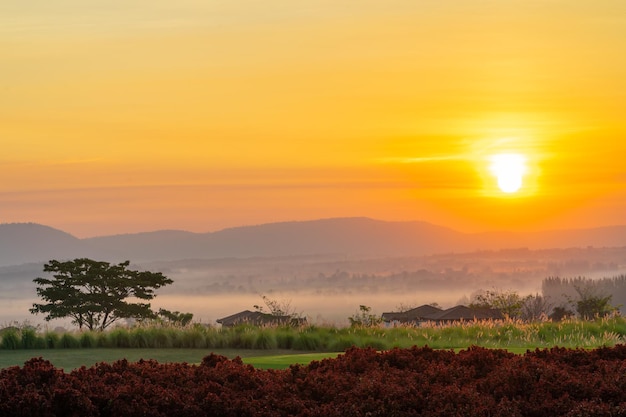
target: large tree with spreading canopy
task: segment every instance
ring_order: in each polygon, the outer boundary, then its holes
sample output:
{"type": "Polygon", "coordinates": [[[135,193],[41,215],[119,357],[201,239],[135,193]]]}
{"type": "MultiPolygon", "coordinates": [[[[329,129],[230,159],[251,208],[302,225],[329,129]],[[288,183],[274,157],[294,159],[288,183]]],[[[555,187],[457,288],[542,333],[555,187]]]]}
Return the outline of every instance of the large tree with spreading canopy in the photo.
{"type": "Polygon", "coordinates": [[[44,265],[44,272],[53,273],[52,278],[37,278],[33,280],[37,285],[37,293],[44,303],[35,303],[30,310],[33,314],[44,313],[46,321],[59,318],[69,318],[82,330],[84,326],[90,330],[103,330],[118,320],[127,318],[144,319],[156,317],[148,302],[131,302],[132,299],[149,300],[155,297],[155,290],[174,281],[159,272],[139,271],[128,269],[130,262],[126,261],[115,265],[85,258],[80,258],[72,261],[61,261],[53,260],[44,265]]]}

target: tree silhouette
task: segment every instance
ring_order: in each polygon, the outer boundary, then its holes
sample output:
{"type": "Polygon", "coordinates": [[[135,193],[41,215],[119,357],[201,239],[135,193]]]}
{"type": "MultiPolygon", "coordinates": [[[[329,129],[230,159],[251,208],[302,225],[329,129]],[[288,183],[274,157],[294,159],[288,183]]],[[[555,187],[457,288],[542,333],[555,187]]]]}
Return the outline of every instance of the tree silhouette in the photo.
{"type": "Polygon", "coordinates": [[[38,286],[36,292],[45,303],[35,303],[29,311],[34,314],[42,313],[46,315],[45,320],[69,317],[81,330],[84,326],[90,330],[103,330],[118,320],[126,318],[144,319],[156,317],[148,303],[126,301],[130,298],[149,300],[155,297],[154,291],[162,286],[174,282],[159,272],[137,271],[128,269],[129,260],[116,265],[84,258],[80,258],[72,261],[61,262],[53,260],[44,265],[43,271],[54,274],[52,278],[37,278],[33,280],[38,286]]]}

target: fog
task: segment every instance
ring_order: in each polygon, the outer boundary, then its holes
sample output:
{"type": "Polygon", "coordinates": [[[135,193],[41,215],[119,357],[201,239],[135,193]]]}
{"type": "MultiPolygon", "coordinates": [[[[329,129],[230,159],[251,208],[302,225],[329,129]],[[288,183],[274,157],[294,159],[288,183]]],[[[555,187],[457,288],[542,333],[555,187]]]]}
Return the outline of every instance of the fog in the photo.
{"type": "MultiPolygon", "coordinates": [[[[277,293],[268,294],[269,298],[280,303],[288,303],[294,313],[300,314],[308,319],[308,323],[341,325],[348,324],[348,317],[358,312],[360,304],[372,307],[372,313],[380,315],[384,312],[393,311],[400,305],[418,305],[436,302],[443,307],[448,307],[456,304],[465,293],[451,291],[447,295],[439,292],[423,292],[419,294],[376,294],[355,292],[347,294],[277,293]]],[[[267,310],[260,295],[247,294],[243,295],[224,295],[186,296],[179,296],[165,295],[154,300],[153,305],[173,310],[192,312],[195,319],[204,323],[214,324],[217,319],[245,310],[254,310],[255,305],[263,306],[267,310]]]]}
{"type": "MultiPolygon", "coordinates": [[[[267,293],[269,298],[283,304],[289,304],[291,311],[306,317],[309,323],[320,324],[330,324],[340,326],[348,324],[348,317],[358,312],[360,304],[372,307],[372,313],[380,315],[384,312],[396,310],[400,306],[426,304],[436,302],[443,307],[449,307],[457,304],[462,297],[470,295],[459,291],[449,291],[445,293],[438,291],[424,291],[413,294],[379,294],[363,293],[357,291],[349,294],[309,293],[303,292],[267,293]]],[[[244,310],[255,310],[255,305],[266,307],[260,294],[173,295],[166,294],[158,296],[150,302],[154,309],[164,308],[173,311],[189,312],[194,314],[194,321],[215,326],[216,320],[244,310]]],[[[26,320],[30,323],[51,328],[58,326],[71,328],[70,320],[56,320],[45,322],[42,315],[32,315],[28,311],[34,302],[41,302],[35,298],[4,300],[1,311],[0,327],[13,322],[21,323],[26,320]]]]}
{"type": "MultiPolygon", "coordinates": [[[[358,313],[361,304],[372,308],[371,312],[377,315],[404,307],[435,303],[444,308],[468,303],[473,295],[482,290],[497,290],[516,291],[521,295],[541,293],[543,279],[553,276],[603,278],[625,273],[626,248],[562,249],[532,251],[525,249],[434,255],[418,257],[370,258],[366,259],[324,255],[293,257],[269,257],[163,261],[132,265],[133,268],[161,272],[175,282],[156,291],[157,296],[151,303],[153,308],[194,313],[194,321],[214,325],[218,319],[246,310],[254,310],[256,305],[263,305],[263,295],[281,304],[288,303],[291,311],[307,318],[310,323],[343,325],[348,323],[348,317],[358,313]]],[[[0,295],[0,325],[27,321],[53,328],[57,326],[71,327],[70,320],[55,320],[46,324],[42,315],[31,315],[28,310],[37,299],[34,278],[42,275],[42,264],[26,264],[22,266],[0,268],[0,275],[3,291],[0,295]]]]}

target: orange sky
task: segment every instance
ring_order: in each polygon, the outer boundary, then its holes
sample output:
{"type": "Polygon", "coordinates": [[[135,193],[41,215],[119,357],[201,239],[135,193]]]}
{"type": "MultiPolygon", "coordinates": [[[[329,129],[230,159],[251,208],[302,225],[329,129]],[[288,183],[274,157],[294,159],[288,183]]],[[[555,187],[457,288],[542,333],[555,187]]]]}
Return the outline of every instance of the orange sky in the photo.
{"type": "Polygon", "coordinates": [[[423,220],[465,231],[546,229],[626,224],[626,3],[620,0],[584,1],[389,1],[302,0],[232,1],[152,0],[86,2],[81,0],[4,0],[0,10],[0,222],[38,222],[65,230],[79,237],[160,229],[182,229],[201,232],[246,224],[343,216],[366,216],[386,220],[423,220]],[[500,192],[489,169],[489,156],[506,151],[524,154],[528,166],[522,189],[513,195],[500,192]]]}

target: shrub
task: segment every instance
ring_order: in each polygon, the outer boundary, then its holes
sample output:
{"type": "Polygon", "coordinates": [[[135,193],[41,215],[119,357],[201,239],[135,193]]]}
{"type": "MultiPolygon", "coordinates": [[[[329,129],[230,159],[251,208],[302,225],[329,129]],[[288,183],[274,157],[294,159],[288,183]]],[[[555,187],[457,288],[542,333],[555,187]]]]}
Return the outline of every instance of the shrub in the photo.
{"type": "Polygon", "coordinates": [[[34,342],[34,344],[33,348],[36,349],[46,349],[47,347],[47,345],[45,337],[39,336],[37,336],[34,342]]]}
{"type": "Polygon", "coordinates": [[[21,330],[21,344],[22,348],[27,349],[34,349],[37,338],[36,331],[33,327],[26,327],[21,330]]]}
{"type": "Polygon", "coordinates": [[[0,370],[0,415],[82,415],[86,416],[109,415],[251,416],[266,417],[297,415],[333,417],[348,416],[415,416],[428,417],[458,415],[470,417],[539,416],[569,417],[578,416],[626,416],[624,396],[626,389],[626,345],[612,347],[593,350],[554,348],[515,355],[502,350],[473,347],[458,353],[423,348],[397,349],[381,352],[371,349],[351,348],[337,358],[311,362],[308,366],[294,365],[288,369],[263,371],[244,364],[239,358],[232,360],[213,354],[204,358],[199,366],[183,364],[160,364],[154,361],[102,363],[65,373],[40,358],[28,360],[23,367],[13,367],[0,370]]]}
{"type": "Polygon", "coordinates": [[[205,339],[206,347],[209,348],[221,348],[222,346],[222,339],[217,331],[216,331],[212,329],[211,330],[207,332],[205,339]]]}
{"type": "Polygon", "coordinates": [[[276,349],[278,345],[275,334],[275,331],[267,329],[261,329],[256,335],[253,346],[254,349],[276,349]]]}
{"type": "Polygon", "coordinates": [[[360,347],[367,347],[372,348],[378,350],[385,350],[389,348],[383,339],[377,338],[365,338],[361,344],[360,342],[360,347]]]}
{"type": "Polygon", "coordinates": [[[64,348],[79,348],[80,346],[80,341],[70,333],[64,333],[61,337],[59,341],[59,347],[64,348]]]}
{"type": "Polygon", "coordinates": [[[295,350],[314,351],[319,349],[321,344],[319,337],[312,333],[308,332],[299,332],[293,342],[293,349],[295,350]]]}
{"type": "Polygon", "coordinates": [[[181,337],[182,347],[191,348],[202,348],[206,347],[206,340],[205,335],[201,328],[194,327],[187,329],[183,332],[181,337]]]}
{"type": "Polygon", "coordinates": [[[128,330],[123,328],[117,328],[112,330],[108,333],[108,337],[110,341],[111,346],[121,348],[127,348],[131,347],[131,339],[128,330]]]}
{"type": "Polygon", "coordinates": [[[92,348],[97,346],[97,341],[93,333],[89,332],[85,332],[81,334],[79,339],[80,347],[85,348],[92,348]]]}
{"type": "Polygon", "coordinates": [[[173,347],[172,339],[171,338],[166,331],[166,329],[162,327],[158,327],[156,328],[152,328],[150,332],[150,338],[154,348],[169,348],[173,347]]]}
{"type": "Polygon", "coordinates": [[[44,335],[45,342],[47,348],[52,349],[60,347],[59,343],[60,337],[58,333],[54,332],[46,332],[44,335]]]}
{"type": "Polygon", "coordinates": [[[129,336],[130,340],[130,345],[135,348],[140,348],[155,347],[154,339],[148,330],[140,327],[131,331],[129,336]]]}
{"type": "Polygon", "coordinates": [[[95,337],[96,341],[96,347],[101,348],[112,347],[108,337],[106,333],[102,332],[98,332],[95,337]]]}
{"type": "Polygon", "coordinates": [[[2,337],[2,349],[11,350],[15,350],[21,348],[21,339],[19,335],[17,330],[12,329],[8,329],[3,332],[2,337]]]}
{"type": "Polygon", "coordinates": [[[293,330],[290,328],[279,328],[276,332],[276,339],[277,347],[281,349],[292,349],[295,336],[293,330]]]}
{"type": "Polygon", "coordinates": [[[330,342],[329,347],[328,345],[329,350],[336,352],[341,352],[346,350],[357,345],[355,338],[345,335],[341,335],[336,338],[330,342]]]}

